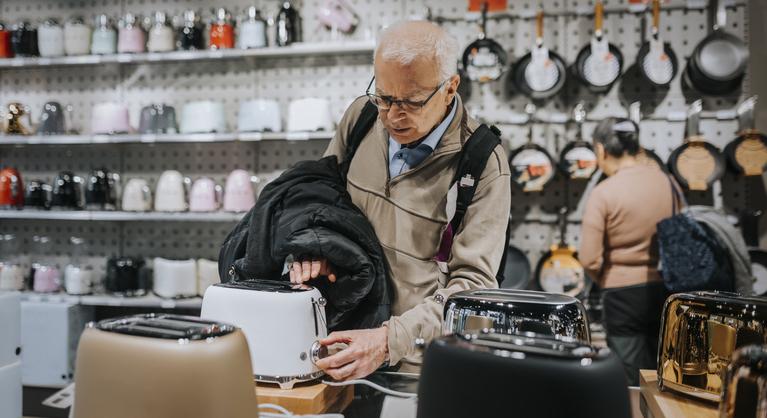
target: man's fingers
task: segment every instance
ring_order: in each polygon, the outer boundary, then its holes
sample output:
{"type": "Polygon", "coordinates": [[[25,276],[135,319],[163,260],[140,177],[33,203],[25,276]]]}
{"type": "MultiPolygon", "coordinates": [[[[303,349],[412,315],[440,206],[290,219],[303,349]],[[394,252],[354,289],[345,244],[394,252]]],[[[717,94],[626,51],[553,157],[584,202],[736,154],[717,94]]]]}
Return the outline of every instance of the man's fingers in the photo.
{"type": "Polygon", "coordinates": [[[359,358],[361,353],[355,348],[350,346],[349,347],[321,360],[317,361],[316,365],[324,370],[338,368],[355,361],[359,358]]]}
{"type": "Polygon", "coordinates": [[[334,379],[338,381],[345,380],[350,376],[354,374],[357,368],[358,362],[354,360],[354,362],[347,364],[340,368],[328,369],[324,371],[334,379]]]}
{"type": "Polygon", "coordinates": [[[311,263],[311,277],[312,279],[316,278],[320,275],[323,262],[319,260],[313,260],[311,263]]]}
{"type": "Polygon", "coordinates": [[[293,262],[290,271],[291,282],[297,284],[301,283],[301,278],[302,270],[301,263],[297,262],[293,262]]]}
{"type": "Polygon", "coordinates": [[[331,273],[327,275],[328,280],[332,283],[335,283],[337,278],[336,279],[336,275],[333,273],[331,273]]]}
{"type": "Polygon", "coordinates": [[[303,261],[301,266],[302,270],[301,275],[301,281],[306,281],[310,279],[311,277],[311,261],[305,260],[307,261],[303,261]]]}
{"type": "Polygon", "coordinates": [[[326,346],[331,345],[337,343],[347,343],[351,342],[351,336],[345,332],[341,331],[333,332],[323,339],[319,339],[319,343],[326,346]]]}

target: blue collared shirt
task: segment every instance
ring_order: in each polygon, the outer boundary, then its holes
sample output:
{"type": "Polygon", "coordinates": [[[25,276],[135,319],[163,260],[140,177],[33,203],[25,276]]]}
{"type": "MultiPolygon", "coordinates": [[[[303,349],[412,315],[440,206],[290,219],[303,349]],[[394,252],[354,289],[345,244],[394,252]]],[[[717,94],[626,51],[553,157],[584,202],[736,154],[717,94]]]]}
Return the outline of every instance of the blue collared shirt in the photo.
{"type": "Polygon", "coordinates": [[[404,148],[389,135],[388,155],[389,159],[389,173],[391,178],[401,174],[413,168],[419,164],[435,150],[455,115],[456,111],[456,99],[454,98],[451,111],[445,119],[416,147],[412,149],[404,148]],[[409,159],[411,164],[407,164],[409,159]]]}

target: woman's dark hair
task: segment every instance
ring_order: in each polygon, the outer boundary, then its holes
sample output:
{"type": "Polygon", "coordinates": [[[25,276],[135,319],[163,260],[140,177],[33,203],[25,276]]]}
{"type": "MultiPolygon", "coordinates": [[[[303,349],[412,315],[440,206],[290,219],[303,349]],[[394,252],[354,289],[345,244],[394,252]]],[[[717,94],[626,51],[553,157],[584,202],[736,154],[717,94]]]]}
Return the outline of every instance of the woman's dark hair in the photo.
{"type": "Polygon", "coordinates": [[[639,129],[636,123],[628,119],[611,117],[603,120],[597,126],[593,134],[593,143],[598,143],[603,145],[606,153],[614,157],[621,157],[625,154],[633,156],[637,155],[640,149],[639,140],[639,129]]]}

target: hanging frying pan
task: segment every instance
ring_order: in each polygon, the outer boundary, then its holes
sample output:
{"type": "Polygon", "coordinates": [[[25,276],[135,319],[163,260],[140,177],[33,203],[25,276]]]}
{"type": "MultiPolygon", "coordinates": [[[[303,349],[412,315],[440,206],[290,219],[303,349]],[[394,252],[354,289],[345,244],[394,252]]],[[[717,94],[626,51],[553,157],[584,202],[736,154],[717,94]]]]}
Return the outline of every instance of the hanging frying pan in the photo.
{"type": "Polygon", "coordinates": [[[555,95],[564,87],[566,79],[566,67],[563,59],[557,54],[546,47],[543,42],[543,11],[539,11],[536,18],[536,37],[535,44],[530,52],[525,55],[516,62],[513,69],[513,81],[519,91],[533,99],[546,99],[555,95]]]}
{"type": "Polygon", "coordinates": [[[739,105],[737,110],[739,122],[739,128],[738,137],[728,144],[725,148],[724,152],[728,159],[730,167],[737,173],[747,176],[761,176],[767,168],[767,136],[755,129],[754,110],[758,97],[754,96],[747,99],[739,105]]]}
{"type": "Polygon", "coordinates": [[[500,287],[510,289],[526,289],[529,284],[531,277],[531,266],[527,257],[521,249],[513,245],[509,245],[506,250],[506,262],[504,266],[504,274],[505,280],[501,283],[500,287]]]}
{"type": "Polygon", "coordinates": [[[575,247],[568,245],[566,241],[567,223],[567,206],[561,208],[559,215],[560,232],[561,236],[558,244],[552,245],[550,249],[540,260],[536,269],[536,275],[537,281],[542,290],[548,292],[564,294],[575,297],[583,293],[586,288],[587,280],[584,268],[578,260],[575,247]]]}
{"type": "Polygon", "coordinates": [[[559,167],[561,171],[571,179],[578,180],[588,180],[594,174],[597,169],[597,157],[594,151],[592,144],[582,139],[582,126],[586,116],[585,105],[581,102],[576,105],[573,113],[573,117],[577,125],[576,140],[568,143],[561,152],[559,158],[559,167]]]}
{"type": "MultiPolygon", "coordinates": [[[[640,151],[637,155],[636,158],[639,163],[645,165],[656,166],[666,173],[666,164],[661,159],[654,151],[645,147],[641,147],[640,151]]],[[[639,127],[641,122],[641,102],[632,102],[629,107],[629,119],[636,123],[637,127],[639,127]]]]}
{"type": "Polygon", "coordinates": [[[730,94],[738,90],[745,76],[749,54],[747,45],[739,38],[725,31],[726,21],[726,9],[722,0],[714,0],[712,4],[716,17],[712,32],[697,45],[688,62],[685,77],[687,84],[703,94],[718,96],[730,94]]]}
{"type": "Polygon", "coordinates": [[[462,57],[462,62],[464,70],[470,80],[482,83],[497,80],[501,77],[506,67],[508,60],[507,54],[503,47],[497,42],[491,39],[486,37],[487,3],[483,3],[481,15],[481,30],[478,39],[471,43],[465,50],[462,57]]]}
{"type": "Polygon", "coordinates": [[[699,133],[699,120],[702,109],[702,100],[697,100],[691,105],[687,115],[687,137],[684,144],[674,150],[669,158],[669,168],[680,184],[689,190],[706,191],[716,181],[722,178],[724,173],[725,163],[724,159],[718,148],[708,142],[699,133]]]}
{"type": "Polygon", "coordinates": [[[589,44],[580,51],[575,62],[575,72],[579,79],[594,93],[606,93],[621,75],[623,64],[623,56],[617,47],[609,42],[603,32],[603,5],[601,1],[597,1],[595,5],[595,24],[594,35],[589,44]]]}
{"type": "Polygon", "coordinates": [[[678,72],[678,64],[676,56],[669,43],[664,43],[659,33],[660,19],[660,0],[653,0],[652,9],[652,30],[650,38],[643,44],[639,51],[636,61],[640,74],[651,84],[660,87],[667,87],[678,72]]]}
{"type": "Polygon", "coordinates": [[[528,114],[528,121],[529,127],[527,143],[513,151],[510,157],[509,162],[512,172],[512,180],[521,187],[524,192],[540,192],[554,177],[554,162],[545,148],[533,142],[532,138],[533,134],[533,115],[535,111],[535,105],[529,104],[525,107],[528,114]]]}
{"type": "Polygon", "coordinates": [[[472,88],[471,81],[468,77],[465,71],[462,68],[458,70],[459,77],[460,75],[460,80],[458,88],[458,93],[463,100],[464,103],[470,99],[472,92],[472,88]]]}
{"type": "Polygon", "coordinates": [[[759,296],[763,296],[767,295],[767,251],[759,248],[759,231],[758,224],[762,211],[744,211],[741,218],[741,227],[745,243],[749,249],[749,254],[751,261],[752,273],[756,280],[753,289],[755,294],[759,296]]]}

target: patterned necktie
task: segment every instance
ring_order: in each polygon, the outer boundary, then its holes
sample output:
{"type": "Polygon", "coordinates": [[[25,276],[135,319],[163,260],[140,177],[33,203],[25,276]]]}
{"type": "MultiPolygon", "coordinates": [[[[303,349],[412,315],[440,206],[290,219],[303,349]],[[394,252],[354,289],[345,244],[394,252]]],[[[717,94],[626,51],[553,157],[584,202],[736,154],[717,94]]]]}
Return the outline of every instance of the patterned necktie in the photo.
{"type": "Polygon", "coordinates": [[[426,144],[422,143],[413,148],[404,148],[404,147],[395,153],[394,158],[399,158],[403,159],[409,168],[414,168],[425,160],[433,151],[432,147],[426,144]]]}

